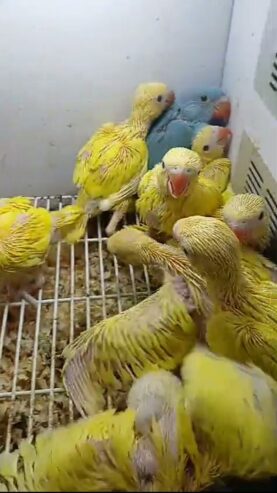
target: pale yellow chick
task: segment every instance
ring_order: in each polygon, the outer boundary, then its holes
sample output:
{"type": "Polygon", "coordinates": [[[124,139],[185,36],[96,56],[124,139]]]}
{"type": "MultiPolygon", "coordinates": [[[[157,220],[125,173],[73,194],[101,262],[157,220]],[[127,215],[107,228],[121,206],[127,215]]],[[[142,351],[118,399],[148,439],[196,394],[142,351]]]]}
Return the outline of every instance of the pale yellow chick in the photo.
{"type": "Polygon", "coordinates": [[[239,194],[229,200],[220,212],[220,216],[232,230],[240,241],[243,266],[247,270],[248,274],[258,281],[271,280],[277,283],[277,266],[261,254],[269,243],[271,235],[269,221],[269,217],[264,198],[258,195],[249,193],[239,194]]]}
{"type": "MultiPolygon", "coordinates": [[[[164,83],[146,83],[139,86],[136,90],[132,112],[129,119],[119,124],[108,123],[102,126],[91,138],[79,152],[73,178],[74,183],[81,188],[76,204],[83,206],[89,198],[94,200],[94,215],[105,210],[110,210],[124,201],[129,199],[136,194],[139,182],[147,169],[148,151],[145,139],[152,122],[162,114],[174,101],[174,94],[164,83]]],[[[126,211],[116,209],[112,221],[112,225],[108,230],[110,235],[126,211]]]]}
{"type": "Polygon", "coordinates": [[[156,233],[163,233],[168,236],[172,236],[172,229],[175,222],[180,218],[198,214],[205,215],[212,215],[220,206],[222,202],[220,193],[216,186],[209,180],[199,177],[202,168],[201,159],[194,151],[184,148],[174,148],[166,153],[161,163],[156,166],[150,171],[148,171],[141,181],[138,192],[139,197],[136,203],[136,207],[141,221],[145,223],[150,229],[156,233]]]}

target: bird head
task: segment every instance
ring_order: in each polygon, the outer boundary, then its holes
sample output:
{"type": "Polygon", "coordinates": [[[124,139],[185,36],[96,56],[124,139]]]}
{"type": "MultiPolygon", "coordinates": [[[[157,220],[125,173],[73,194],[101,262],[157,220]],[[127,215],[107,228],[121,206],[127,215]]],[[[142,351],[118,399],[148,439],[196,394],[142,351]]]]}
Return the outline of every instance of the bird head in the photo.
{"type": "Polygon", "coordinates": [[[157,118],[167,109],[173,104],[175,99],[175,95],[173,91],[168,88],[166,84],[153,82],[139,85],[136,91],[134,101],[134,112],[142,112],[145,117],[151,121],[155,120],[157,118]]]}
{"type": "Polygon", "coordinates": [[[238,272],[240,268],[240,249],[239,241],[227,225],[218,219],[210,217],[192,216],[177,221],[173,228],[173,236],[179,243],[184,252],[202,275],[214,280],[214,282],[218,282],[222,279],[231,281],[232,274],[238,272]]]}
{"type": "Polygon", "coordinates": [[[197,122],[196,121],[209,123],[215,125],[225,126],[228,122],[230,116],[231,108],[230,102],[224,93],[220,88],[212,87],[208,88],[204,88],[196,92],[192,90],[191,94],[187,94],[180,97],[180,101],[184,103],[181,105],[182,111],[182,117],[186,120],[197,122]]]}
{"type": "Polygon", "coordinates": [[[230,227],[242,244],[262,249],[267,245],[270,239],[269,218],[266,207],[265,200],[261,196],[249,193],[235,195],[229,200],[222,209],[223,218],[226,224],[230,227]]]}
{"type": "Polygon", "coordinates": [[[228,122],[230,117],[231,111],[231,105],[229,99],[224,95],[223,95],[214,101],[213,112],[212,117],[210,121],[211,124],[215,125],[219,124],[222,125],[226,125],[228,122]]]}
{"type": "Polygon", "coordinates": [[[216,159],[220,158],[226,155],[231,141],[232,135],[232,131],[228,128],[223,127],[208,125],[201,125],[195,127],[195,136],[193,139],[192,150],[198,153],[204,163],[207,164],[212,161],[216,159]]]}
{"type": "Polygon", "coordinates": [[[160,185],[174,198],[184,197],[188,195],[193,184],[196,181],[202,166],[200,158],[196,153],[186,148],[179,147],[181,148],[172,148],[165,154],[160,165],[162,169],[159,177],[160,185]]]}

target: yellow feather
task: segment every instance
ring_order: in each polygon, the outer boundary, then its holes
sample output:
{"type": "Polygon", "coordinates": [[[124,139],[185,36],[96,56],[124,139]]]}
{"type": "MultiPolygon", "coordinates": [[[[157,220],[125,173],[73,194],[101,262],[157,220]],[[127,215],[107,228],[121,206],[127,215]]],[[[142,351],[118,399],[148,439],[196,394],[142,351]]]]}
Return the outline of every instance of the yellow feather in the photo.
{"type": "Polygon", "coordinates": [[[202,176],[197,179],[197,173],[201,168],[201,164],[200,159],[196,159],[196,154],[188,149],[180,148],[176,148],[169,151],[163,158],[166,168],[164,169],[161,164],[155,166],[155,168],[147,172],[140,183],[138,193],[139,198],[136,203],[136,208],[142,222],[146,223],[149,227],[153,229],[171,236],[174,223],[180,218],[198,214],[205,215],[212,215],[221,205],[221,195],[214,184],[202,176]],[[189,185],[186,194],[176,198],[169,193],[168,186],[168,175],[171,171],[171,163],[167,164],[167,157],[169,153],[171,161],[175,162],[181,174],[188,173],[189,177],[189,185]]]}
{"type": "Polygon", "coordinates": [[[217,219],[197,216],[180,220],[174,225],[174,235],[200,273],[207,279],[208,291],[214,302],[214,309],[208,321],[207,330],[207,340],[210,347],[213,351],[239,361],[244,362],[251,361],[277,380],[277,286],[271,282],[259,284],[248,277],[240,258],[240,243],[228,226],[217,219]]]}
{"type": "Polygon", "coordinates": [[[241,253],[243,266],[248,275],[257,282],[264,281],[276,280],[277,276],[277,266],[261,255],[257,250],[262,252],[269,243],[271,234],[269,224],[269,218],[264,198],[254,194],[246,193],[244,194],[239,194],[230,199],[222,209],[218,217],[226,222],[239,238],[241,245],[241,253]]]}
{"type": "Polygon", "coordinates": [[[0,216],[0,275],[16,272],[39,266],[44,262],[50,243],[52,226],[49,212],[44,209],[36,208],[32,207],[22,213],[18,213],[18,211],[9,212],[0,216]]]}
{"type": "Polygon", "coordinates": [[[226,158],[222,158],[212,161],[205,165],[201,171],[200,176],[212,181],[216,186],[223,197],[226,197],[226,188],[231,186],[230,184],[228,185],[230,177],[231,169],[231,161],[226,158]]]}
{"type": "Polygon", "coordinates": [[[109,123],[101,127],[81,150],[78,155],[76,167],[74,173],[73,180],[89,198],[96,201],[95,210],[108,210],[136,194],[140,179],[147,170],[148,150],[145,140],[148,130],[153,120],[159,116],[174,101],[173,94],[163,83],[151,83],[139,86],[135,96],[134,107],[129,120],[117,125],[109,123]]]}
{"type": "Polygon", "coordinates": [[[70,205],[65,207],[58,211],[51,212],[51,216],[53,225],[53,235],[52,240],[63,240],[69,243],[75,243],[83,237],[85,232],[89,216],[89,215],[84,208],[77,205],[70,205]]]}
{"type": "Polygon", "coordinates": [[[8,198],[4,199],[0,199],[0,215],[4,214],[7,212],[15,211],[19,212],[23,212],[27,210],[32,207],[32,201],[25,197],[20,196],[16,197],[8,198]]]}
{"type": "Polygon", "coordinates": [[[104,392],[108,394],[116,405],[125,399],[126,393],[129,389],[134,379],[153,369],[160,368],[174,370],[182,360],[183,356],[191,349],[195,342],[196,336],[196,327],[188,313],[185,302],[186,290],[183,282],[178,279],[166,282],[161,289],[137,305],[122,313],[101,322],[83,333],[71,344],[65,348],[64,353],[66,360],[64,371],[64,377],[65,385],[80,412],[92,414],[102,409],[105,405],[104,392]]]}
{"type": "Polygon", "coordinates": [[[181,372],[184,380],[184,394],[186,410],[192,421],[197,441],[200,449],[208,447],[220,466],[221,473],[247,478],[262,477],[266,475],[275,475],[277,471],[276,455],[277,451],[277,413],[276,408],[277,386],[275,382],[256,367],[240,365],[223,357],[219,357],[203,348],[197,348],[185,358],[181,372]]]}

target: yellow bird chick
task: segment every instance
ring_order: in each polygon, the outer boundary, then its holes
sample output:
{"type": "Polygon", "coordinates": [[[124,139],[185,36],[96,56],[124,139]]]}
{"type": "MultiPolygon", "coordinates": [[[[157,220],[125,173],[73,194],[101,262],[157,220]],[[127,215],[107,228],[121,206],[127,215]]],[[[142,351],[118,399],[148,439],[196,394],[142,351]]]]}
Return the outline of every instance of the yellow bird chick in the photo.
{"type": "Polygon", "coordinates": [[[163,161],[145,174],[140,183],[138,193],[139,198],[136,203],[136,208],[141,220],[153,231],[171,236],[174,223],[180,218],[198,214],[205,215],[212,215],[221,204],[221,195],[214,184],[209,180],[202,178],[198,178],[201,168],[201,161],[199,156],[195,152],[185,148],[173,148],[164,155],[163,161]]]}
{"type": "Polygon", "coordinates": [[[74,341],[65,348],[63,355],[66,359],[64,367],[64,384],[80,413],[87,414],[98,412],[105,407],[105,396],[108,395],[116,406],[124,405],[127,393],[135,378],[158,368],[173,370],[177,367],[186,353],[190,351],[195,343],[198,331],[193,317],[202,314],[205,308],[202,297],[206,287],[202,279],[192,268],[186,257],[182,252],[167,245],[161,245],[137,229],[130,227],[117,232],[108,240],[108,249],[126,262],[137,262],[158,265],[171,271],[176,277],[166,274],[163,286],[157,291],[146,299],[122,313],[104,320],[84,332],[74,341]]]}
{"type": "MultiPolygon", "coordinates": [[[[24,440],[17,451],[10,453],[5,452],[0,455],[0,491],[32,491],[39,492],[57,491],[61,492],[76,491],[100,492],[115,491],[181,491],[182,477],[180,473],[181,465],[168,446],[169,438],[163,431],[161,426],[153,418],[153,427],[146,437],[138,434],[135,429],[135,411],[128,410],[118,413],[113,410],[109,410],[88,419],[84,419],[56,429],[39,434],[33,444],[24,440]]],[[[176,446],[181,449],[181,440],[177,437],[176,446]]],[[[179,418],[173,418],[171,425],[179,418]]]]}
{"type": "Polygon", "coordinates": [[[193,141],[192,146],[192,150],[197,153],[198,153],[201,158],[203,165],[203,170],[205,170],[206,166],[210,163],[226,156],[231,141],[232,135],[232,131],[228,128],[216,126],[206,125],[199,131],[193,141]]]}
{"type": "Polygon", "coordinates": [[[173,235],[179,242],[184,251],[201,275],[206,278],[208,286],[208,292],[214,302],[214,307],[208,321],[206,337],[208,344],[212,351],[243,363],[252,362],[277,380],[277,289],[274,283],[264,283],[260,286],[248,277],[240,258],[240,242],[226,224],[215,218],[208,218],[196,216],[180,220],[174,226],[173,235]]]}
{"type": "MultiPolygon", "coordinates": [[[[74,184],[78,185],[81,189],[76,205],[83,206],[89,198],[94,200],[95,214],[105,210],[110,210],[125,200],[129,199],[136,194],[140,179],[147,170],[148,151],[145,139],[152,122],[162,114],[174,101],[174,94],[164,83],[146,83],[139,86],[136,90],[132,112],[129,119],[119,124],[108,123],[104,125],[96,132],[79,152],[73,178],[74,184]]],[[[115,211],[112,226],[115,230],[115,223],[120,221],[125,211],[115,211]]],[[[110,227],[109,234],[113,233],[110,227]]]]}
{"type": "Polygon", "coordinates": [[[243,266],[247,270],[248,274],[258,281],[271,280],[277,283],[277,266],[273,263],[257,252],[258,251],[262,252],[270,242],[270,234],[269,217],[264,198],[258,195],[247,193],[244,194],[239,194],[229,200],[220,212],[220,216],[228,225],[238,238],[241,244],[241,250],[243,266]]]}
{"type": "Polygon", "coordinates": [[[205,126],[198,133],[192,144],[192,150],[198,153],[201,158],[203,164],[203,168],[200,173],[200,177],[207,178],[215,183],[222,195],[223,203],[233,194],[230,182],[231,168],[231,161],[225,157],[229,148],[232,136],[231,129],[214,126],[205,126]]]}
{"type": "Polygon", "coordinates": [[[159,290],[138,304],[119,314],[104,320],[80,334],[77,339],[65,348],[63,355],[66,359],[63,372],[65,386],[70,396],[81,414],[91,415],[104,409],[106,404],[106,396],[109,396],[113,404],[119,408],[125,405],[126,395],[134,379],[149,371],[161,368],[172,370],[176,369],[181,362],[185,354],[189,352],[195,343],[197,335],[197,328],[190,315],[187,306],[188,290],[185,282],[179,277],[172,279],[168,276],[167,280],[159,290]]]}
{"type": "Polygon", "coordinates": [[[42,269],[50,244],[52,232],[52,223],[50,213],[44,209],[38,208],[30,207],[22,213],[18,208],[0,215],[0,281],[1,285],[6,287],[9,295],[16,295],[23,298],[30,303],[35,303],[34,299],[27,291],[31,288],[40,288],[45,280],[42,274],[42,269]]]}
{"type": "MultiPolygon", "coordinates": [[[[255,366],[239,364],[226,358],[218,356],[203,347],[196,347],[184,360],[181,371],[183,381],[185,409],[191,420],[197,444],[201,455],[203,450],[207,450],[219,466],[222,475],[235,476],[247,479],[261,478],[277,474],[277,464],[276,460],[277,450],[277,412],[276,408],[277,388],[276,382],[255,366]]],[[[224,323],[218,328],[224,333],[224,323]]]]}

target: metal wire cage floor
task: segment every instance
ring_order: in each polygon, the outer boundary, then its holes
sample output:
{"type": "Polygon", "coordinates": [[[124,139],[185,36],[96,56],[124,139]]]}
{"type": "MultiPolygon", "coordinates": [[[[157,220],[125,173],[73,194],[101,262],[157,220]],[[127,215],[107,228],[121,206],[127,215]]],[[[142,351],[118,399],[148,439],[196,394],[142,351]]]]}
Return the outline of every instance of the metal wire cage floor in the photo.
{"type": "MultiPolygon", "coordinates": [[[[61,242],[51,249],[48,260],[48,271],[44,288],[38,292],[38,303],[36,308],[30,306],[23,301],[6,304],[5,300],[0,300],[0,451],[14,449],[23,438],[28,438],[45,428],[67,423],[75,418],[76,412],[72,403],[66,396],[62,383],[61,371],[63,363],[61,356],[63,348],[81,332],[102,319],[125,310],[151,294],[150,278],[146,267],[136,268],[120,264],[115,257],[107,252],[104,231],[107,221],[106,216],[96,218],[89,226],[85,238],[75,245],[70,246],[61,242]]],[[[35,206],[44,207],[49,210],[60,208],[73,202],[74,197],[68,196],[59,197],[39,197],[33,198],[35,206]]],[[[129,222],[134,223],[137,219],[133,216],[129,222]]]]}

